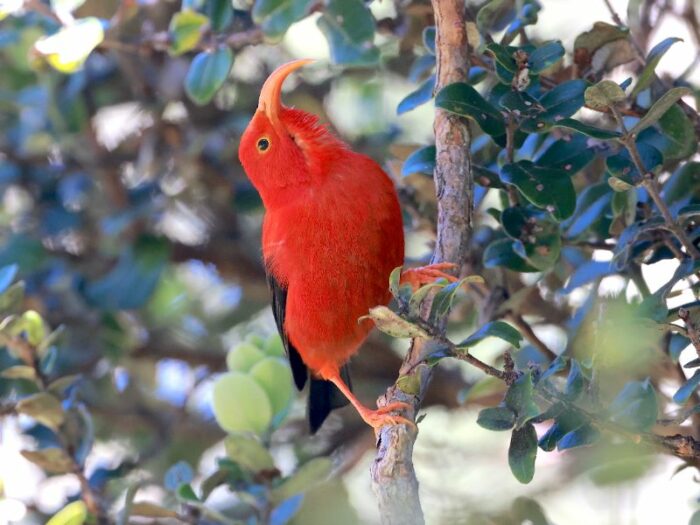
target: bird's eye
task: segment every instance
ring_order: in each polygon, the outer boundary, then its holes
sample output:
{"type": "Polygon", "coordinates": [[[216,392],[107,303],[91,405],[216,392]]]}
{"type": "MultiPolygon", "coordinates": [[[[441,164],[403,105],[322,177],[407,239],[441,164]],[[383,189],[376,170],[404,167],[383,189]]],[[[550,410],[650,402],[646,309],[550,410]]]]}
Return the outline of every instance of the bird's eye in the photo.
{"type": "Polygon", "coordinates": [[[257,143],[257,147],[258,151],[263,152],[267,151],[270,147],[270,143],[269,139],[265,138],[260,138],[257,143]]]}

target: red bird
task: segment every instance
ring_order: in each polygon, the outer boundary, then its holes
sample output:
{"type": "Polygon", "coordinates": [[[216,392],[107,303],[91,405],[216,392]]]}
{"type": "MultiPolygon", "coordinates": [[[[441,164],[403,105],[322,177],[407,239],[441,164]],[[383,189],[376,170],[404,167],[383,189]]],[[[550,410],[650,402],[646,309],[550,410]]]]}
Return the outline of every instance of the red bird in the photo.
{"type": "MultiPolygon", "coordinates": [[[[239,158],[248,176],[260,195],[266,210],[262,235],[263,257],[272,294],[273,314],[287,352],[296,386],[302,389],[311,371],[308,414],[311,429],[314,433],[333,409],[352,403],[364,421],[376,429],[385,424],[414,423],[389,412],[407,407],[404,403],[395,403],[373,410],[363,406],[351,391],[347,362],[357,351],[374,324],[368,319],[357,322],[372,306],[389,303],[388,275],[404,261],[404,237],[400,207],[392,181],[374,160],[355,152],[323,126],[313,114],[281,105],[282,84],[288,75],[312,60],[295,60],[276,69],[264,83],[256,112],[241,138],[239,158]]],[[[450,264],[439,264],[405,271],[401,280],[414,286],[442,277],[453,278],[440,271],[455,267],[450,264]]]]}

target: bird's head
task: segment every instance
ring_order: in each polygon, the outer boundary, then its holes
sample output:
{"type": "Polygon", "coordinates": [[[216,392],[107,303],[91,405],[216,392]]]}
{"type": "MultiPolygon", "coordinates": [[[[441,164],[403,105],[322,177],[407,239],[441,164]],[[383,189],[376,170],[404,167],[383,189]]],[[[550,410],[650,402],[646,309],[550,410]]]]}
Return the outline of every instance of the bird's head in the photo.
{"type": "Polygon", "coordinates": [[[323,179],[325,161],[333,155],[333,149],[344,148],[344,144],[332,135],[324,126],[320,125],[315,115],[283,106],[281,99],[282,84],[289,74],[312,61],[307,58],[290,62],[279,67],[269,76],[262,87],[256,112],[242,135],[239,148],[239,158],[249,178],[260,194],[267,208],[287,203],[309,190],[323,179]]]}

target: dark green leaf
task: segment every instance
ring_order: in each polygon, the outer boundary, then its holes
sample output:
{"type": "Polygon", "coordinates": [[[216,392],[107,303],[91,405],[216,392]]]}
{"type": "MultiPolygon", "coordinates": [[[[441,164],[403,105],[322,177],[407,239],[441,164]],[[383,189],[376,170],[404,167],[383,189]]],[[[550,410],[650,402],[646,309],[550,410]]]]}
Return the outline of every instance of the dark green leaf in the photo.
{"type": "Polygon", "coordinates": [[[379,59],[379,50],[374,46],[375,22],[370,10],[361,0],[329,0],[322,15],[316,23],[329,41],[332,63],[351,66],[362,65],[375,65],[379,59]]]}
{"type": "Polygon", "coordinates": [[[512,22],[516,14],[514,0],[491,0],[478,11],[476,19],[477,26],[482,33],[486,33],[498,31],[503,29],[512,22]]]}
{"type": "Polygon", "coordinates": [[[185,89],[190,99],[199,105],[204,105],[210,102],[218,90],[222,87],[228,76],[233,63],[233,54],[228,47],[221,47],[213,51],[207,51],[201,52],[195,56],[191,64],[185,80],[185,89]]]}
{"type": "Polygon", "coordinates": [[[645,61],[646,63],[645,67],[639,75],[637,83],[630,94],[633,98],[650,85],[654,77],[655,69],[663,56],[674,43],[682,41],[682,38],[673,38],[666,38],[655,46],[648,54],[645,61]]]}
{"type": "MultiPolygon", "coordinates": [[[[611,175],[630,185],[636,185],[641,183],[644,174],[640,173],[633,161],[628,150],[623,148],[618,154],[610,156],[606,159],[606,166],[611,175]]],[[[663,155],[654,147],[645,143],[638,143],[637,147],[644,169],[648,172],[652,171],[663,162],[663,155]]]]}
{"type": "Polygon", "coordinates": [[[541,271],[549,270],[555,264],[559,257],[561,249],[561,232],[559,226],[553,221],[544,212],[519,206],[503,209],[500,219],[506,233],[516,241],[513,245],[514,251],[534,267],[541,271]]]}
{"type": "Polygon", "coordinates": [[[548,378],[566,369],[568,362],[568,358],[565,356],[559,355],[551,362],[547,368],[539,377],[539,381],[544,381],[548,378]]]}
{"type": "Polygon", "coordinates": [[[411,93],[401,100],[397,108],[397,114],[400,115],[412,110],[421,105],[431,100],[433,95],[433,91],[435,87],[435,75],[431,75],[417,90],[411,93]]]}
{"type": "Polygon", "coordinates": [[[519,348],[522,341],[522,336],[518,330],[509,324],[503,321],[493,321],[484,325],[457,346],[462,347],[471,347],[488,337],[496,337],[505,341],[516,348],[519,348]]]}
{"type": "Polygon", "coordinates": [[[305,17],[316,2],[313,0],[256,0],[252,10],[252,16],[255,23],[258,24],[268,38],[274,41],[279,41],[293,23],[305,17]]]}
{"type": "Polygon", "coordinates": [[[518,68],[513,55],[517,48],[506,46],[492,42],[485,47],[486,51],[493,56],[497,64],[504,68],[508,72],[512,73],[516,72],[518,68]]]}
{"type": "Polygon", "coordinates": [[[421,173],[432,176],[435,166],[436,149],[435,146],[425,146],[414,151],[407,157],[402,166],[401,172],[402,176],[407,176],[416,173],[421,173]]]}
{"type": "Polygon", "coordinates": [[[548,452],[555,450],[557,444],[564,436],[580,427],[583,423],[582,418],[570,411],[566,411],[557,417],[555,421],[540,439],[538,444],[541,449],[548,452]]]}
{"type": "MultiPolygon", "coordinates": [[[[448,284],[439,290],[435,295],[433,299],[430,315],[430,318],[432,322],[442,319],[448,315],[457,292],[459,291],[466,282],[472,282],[476,279],[474,276],[470,276],[448,284]]],[[[483,279],[476,277],[482,282],[483,282],[483,279]]]]}
{"type": "Polygon", "coordinates": [[[697,149],[697,145],[694,127],[692,122],[679,105],[675,104],[658,120],[658,127],[668,142],[663,151],[664,159],[683,159],[693,154],[697,149]]]}
{"type": "Polygon", "coordinates": [[[484,132],[490,135],[498,142],[504,140],[505,134],[505,126],[502,114],[492,105],[488,102],[472,87],[465,83],[454,83],[445,87],[436,95],[435,104],[438,107],[459,115],[472,118],[476,121],[484,132]]]}
{"type": "Polygon", "coordinates": [[[472,164],[472,170],[474,177],[474,182],[479,185],[485,188],[494,188],[503,189],[504,187],[497,173],[478,165],[472,164]]]}
{"type": "Polygon", "coordinates": [[[669,109],[673,105],[684,96],[692,95],[692,91],[686,87],[675,87],[665,92],[650,108],[647,112],[634,126],[630,131],[631,134],[638,134],[646,128],[656,123],[669,109]]]}
{"type": "Polygon", "coordinates": [[[620,132],[601,129],[570,118],[557,121],[552,124],[553,127],[562,127],[573,130],[596,139],[603,140],[608,140],[620,137],[621,136],[620,132]]]}
{"type": "Polygon", "coordinates": [[[559,61],[565,55],[565,50],[560,41],[551,41],[537,48],[530,56],[530,68],[533,73],[538,74],[559,61]]]}
{"type": "Polygon", "coordinates": [[[586,138],[581,135],[572,135],[568,140],[560,139],[551,144],[536,160],[536,164],[543,167],[561,169],[572,175],[586,167],[593,159],[595,155],[594,150],[590,147],[586,138]]]}
{"type": "Polygon", "coordinates": [[[423,44],[429,52],[433,55],[435,55],[436,51],[435,47],[436,43],[436,30],[435,26],[429,26],[424,28],[422,35],[423,44]]]}
{"type": "Polygon", "coordinates": [[[561,451],[577,447],[591,445],[599,439],[600,433],[597,429],[589,425],[584,425],[565,434],[557,443],[557,449],[561,451]]]}
{"type": "Polygon", "coordinates": [[[483,257],[484,265],[488,268],[492,268],[498,266],[503,266],[517,272],[537,272],[539,270],[531,265],[524,259],[514,251],[513,247],[514,241],[509,238],[502,238],[494,241],[489,244],[484,252],[483,257]]]}
{"type": "Polygon", "coordinates": [[[506,406],[516,413],[516,429],[519,429],[529,421],[539,415],[541,411],[534,401],[534,387],[531,373],[527,372],[522,375],[508,388],[504,400],[506,406]]]}
{"type": "Polygon", "coordinates": [[[547,92],[539,99],[540,103],[546,110],[539,118],[544,121],[550,123],[556,122],[571,116],[579,110],[584,104],[584,96],[585,90],[588,84],[582,80],[570,80],[559,85],[547,92]]]}
{"type": "Polygon", "coordinates": [[[498,406],[500,407],[492,407],[481,410],[478,415],[477,422],[482,428],[495,431],[509,430],[514,427],[515,419],[515,415],[513,411],[506,407],[498,406]]]}
{"type": "Polygon", "coordinates": [[[537,435],[533,424],[527,424],[521,428],[514,430],[512,434],[508,453],[509,465],[514,476],[518,481],[525,484],[530,482],[534,478],[535,463],[537,452],[537,435]]]}
{"type": "Polygon", "coordinates": [[[564,220],[573,214],[576,204],[576,196],[574,187],[568,174],[561,170],[540,167],[529,161],[519,161],[519,162],[503,166],[501,173],[501,179],[506,183],[515,185],[528,200],[537,206],[546,209],[558,220],[564,220]]]}
{"type": "Polygon", "coordinates": [[[206,13],[211,23],[212,31],[219,32],[226,30],[230,25],[233,19],[233,8],[231,0],[207,0],[206,9],[206,13]]]}
{"type": "Polygon", "coordinates": [[[199,499],[194,491],[192,487],[189,483],[182,483],[175,491],[176,495],[179,500],[188,503],[198,503],[199,499]]]}

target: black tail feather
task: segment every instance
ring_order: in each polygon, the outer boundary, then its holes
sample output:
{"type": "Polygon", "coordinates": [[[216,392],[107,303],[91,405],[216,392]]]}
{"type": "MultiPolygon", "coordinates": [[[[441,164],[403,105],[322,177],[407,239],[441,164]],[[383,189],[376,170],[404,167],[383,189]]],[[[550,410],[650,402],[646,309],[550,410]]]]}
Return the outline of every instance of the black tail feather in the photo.
{"type": "MultiPolygon", "coordinates": [[[[332,410],[343,407],[349,403],[349,401],[332,382],[326,380],[318,379],[311,377],[308,402],[308,417],[311,433],[315,433],[320,427],[332,410]]],[[[341,379],[352,389],[348,367],[346,365],[341,368],[341,379]]]]}

